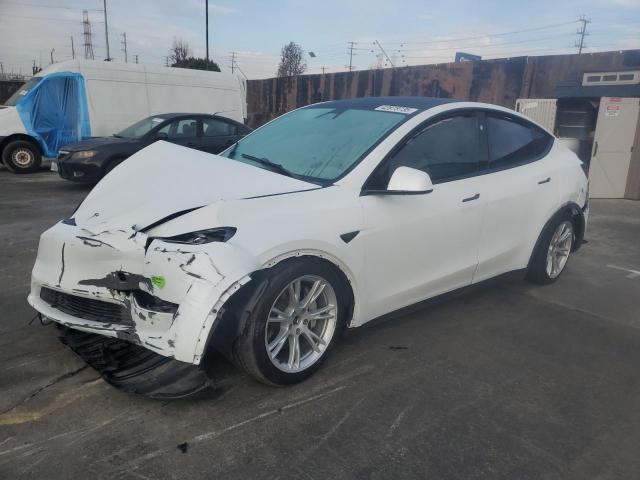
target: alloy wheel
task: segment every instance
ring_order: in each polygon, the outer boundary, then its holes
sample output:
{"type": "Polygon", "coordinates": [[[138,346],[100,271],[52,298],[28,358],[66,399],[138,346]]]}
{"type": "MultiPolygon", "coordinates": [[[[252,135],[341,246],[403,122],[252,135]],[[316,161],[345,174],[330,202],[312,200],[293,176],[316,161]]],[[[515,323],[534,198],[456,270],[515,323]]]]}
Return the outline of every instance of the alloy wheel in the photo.
{"type": "Polygon", "coordinates": [[[316,275],[305,275],[295,279],[286,286],[277,297],[270,310],[265,327],[265,344],[269,358],[275,367],[287,373],[295,373],[305,370],[318,361],[329,346],[337,325],[337,299],[335,291],[328,281],[316,275]]]}
{"type": "Polygon", "coordinates": [[[546,264],[546,272],[550,279],[554,279],[558,277],[563,270],[568,260],[574,238],[573,224],[566,220],[558,225],[552,237],[548,248],[546,264]]]}

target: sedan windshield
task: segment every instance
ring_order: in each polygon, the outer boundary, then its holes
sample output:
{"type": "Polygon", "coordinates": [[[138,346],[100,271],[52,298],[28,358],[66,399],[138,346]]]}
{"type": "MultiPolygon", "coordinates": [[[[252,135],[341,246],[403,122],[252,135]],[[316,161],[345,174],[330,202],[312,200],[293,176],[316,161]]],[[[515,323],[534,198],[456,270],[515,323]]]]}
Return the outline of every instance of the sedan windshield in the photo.
{"type": "Polygon", "coordinates": [[[149,117],[137,122],[114,135],[116,137],[135,139],[141,138],[143,136],[161,123],[165,121],[165,118],[153,117],[149,117]]]}
{"type": "Polygon", "coordinates": [[[405,114],[380,110],[359,108],[338,108],[319,105],[298,110],[282,116],[252,133],[221,154],[227,157],[265,168],[276,167],[271,169],[286,172],[290,175],[326,183],[341,176],[360,160],[374,145],[407,118],[405,114]]]}

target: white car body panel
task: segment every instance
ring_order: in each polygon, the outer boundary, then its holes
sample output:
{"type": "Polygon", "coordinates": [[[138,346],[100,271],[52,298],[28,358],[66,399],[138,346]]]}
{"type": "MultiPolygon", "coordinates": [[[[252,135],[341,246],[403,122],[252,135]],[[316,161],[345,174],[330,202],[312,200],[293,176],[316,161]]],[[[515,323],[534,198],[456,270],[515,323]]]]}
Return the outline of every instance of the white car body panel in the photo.
{"type": "Polygon", "coordinates": [[[7,137],[11,135],[20,134],[26,135],[27,134],[26,130],[17,110],[15,106],[7,106],[5,107],[0,107],[0,136],[7,137]]]}
{"type": "Polygon", "coordinates": [[[544,159],[517,168],[436,184],[432,193],[421,195],[361,195],[363,184],[392,147],[416,127],[434,115],[463,108],[488,108],[519,116],[515,112],[490,105],[460,102],[437,106],[412,117],[374,147],[358,165],[331,186],[321,187],[240,162],[162,142],[147,147],[116,168],[92,190],[73,216],[75,226],[61,222],[42,234],[28,302],[46,317],[76,329],[127,339],[168,357],[198,365],[201,359],[213,324],[226,301],[259,270],[271,267],[286,258],[308,254],[329,260],[345,274],[353,291],[354,307],[351,328],[408,305],[503,273],[525,268],[542,227],[559,208],[570,202],[583,206],[586,200],[587,181],[576,156],[557,141],[544,159]],[[131,325],[107,325],[71,316],[51,307],[39,297],[42,287],[127,306],[133,315],[131,325]],[[122,270],[143,291],[179,306],[176,314],[151,312],[141,307],[132,296],[119,293],[114,275],[122,270]],[[214,227],[235,227],[237,232],[229,241],[183,246],[157,239],[214,227]],[[144,230],[167,216],[196,208],[189,212],[144,230]],[[343,241],[340,235],[358,232],[350,242],[343,241]],[[167,280],[161,287],[153,282],[154,276],[167,280]],[[479,194],[473,202],[462,201],[479,194]]]}

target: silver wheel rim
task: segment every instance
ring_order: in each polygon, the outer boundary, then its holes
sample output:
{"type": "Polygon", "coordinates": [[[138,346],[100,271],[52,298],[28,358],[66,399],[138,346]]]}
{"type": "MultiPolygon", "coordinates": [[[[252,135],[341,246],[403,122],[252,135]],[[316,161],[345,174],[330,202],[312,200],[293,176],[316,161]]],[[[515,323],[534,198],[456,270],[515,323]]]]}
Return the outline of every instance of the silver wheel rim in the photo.
{"type": "Polygon", "coordinates": [[[569,221],[563,221],[556,229],[551,239],[548,249],[546,265],[546,273],[551,278],[557,278],[563,270],[569,257],[573,241],[573,224],[569,221]]]}
{"type": "Polygon", "coordinates": [[[336,328],[337,318],[337,297],[330,283],[321,277],[313,275],[304,275],[290,282],[280,293],[271,307],[265,327],[265,344],[269,358],[275,367],[287,373],[294,373],[303,371],[317,362],[328,348],[336,328]]]}
{"type": "Polygon", "coordinates": [[[17,166],[24,167],[29,167],[34,162],[34,158],[32,152],[26,149],[20,148],[13,151],[12,159],[17,166]]]}

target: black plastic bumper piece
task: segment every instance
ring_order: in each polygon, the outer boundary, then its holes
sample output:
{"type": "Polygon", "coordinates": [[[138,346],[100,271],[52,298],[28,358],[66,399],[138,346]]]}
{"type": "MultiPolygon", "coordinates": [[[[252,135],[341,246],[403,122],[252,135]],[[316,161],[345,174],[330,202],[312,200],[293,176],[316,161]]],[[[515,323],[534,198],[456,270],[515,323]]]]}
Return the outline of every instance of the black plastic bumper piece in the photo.
{"type": "Polygon", "coordinates": [[[162,356],[142,347],[123,340],[79,331],[60,326],[60,340],[82,358],[93,368],[98,371],[106,382],[126,392],[159,399],[182,398],[192,395],[210,387],[212,382],[201,367],[162,356]]]}

